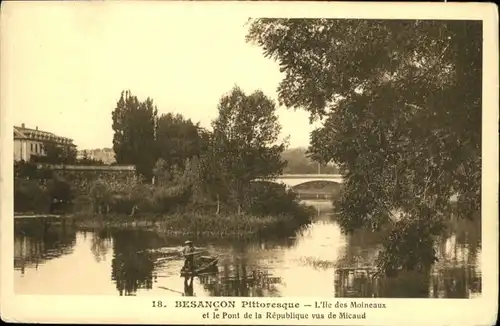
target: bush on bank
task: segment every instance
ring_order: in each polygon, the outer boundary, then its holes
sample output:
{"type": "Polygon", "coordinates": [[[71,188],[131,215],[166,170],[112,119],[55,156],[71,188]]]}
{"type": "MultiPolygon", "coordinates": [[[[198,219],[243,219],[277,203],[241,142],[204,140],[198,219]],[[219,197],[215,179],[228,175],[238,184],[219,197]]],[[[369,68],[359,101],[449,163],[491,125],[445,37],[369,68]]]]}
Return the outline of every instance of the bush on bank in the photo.
{"type": "Polygon", "coordinates": [[[14,184],[14,211],[17,213],[52,213],[66,209],[70,206],[74,197],[74,193],[70,184],[62,178],[58,177],[54,177],[50,179],[42,182],[40,180],[24,179],[15,179],[14,184]]]}
{"type": "Polygon", "coordinates": [[[41,185],[37,182],[32,180],[16,179],[14,182],[14,211],[20,213],[27,212],[48,213],[49,211],[51,200],[50,196],[46,188],[41,185]]]}
{"type": "Polygon", "coordinates": [[[202,209],[195,210],[194,206],[201,207],[199,198],[193,199],[193,186],[183,186],[159,187],[137,183],[133,184],[123,185],[119,188],[109,183],[95,182],[90,189],[90,195],[77,198],[75,205],[82,207],[75,210],[81,218],[79,222],[85,224],[85,220],[99,219],[101,223],[119,226],[146,226],[159,225],[159,230],[169,233],[177,232],[183,234],[211,234],[221,236],[244,234],[260,234],[280,230],[285,233],[292,232],[301,226],[310,223],[313,213],[310,208],[300,203],[293,192],[287,191],[283,188],[264,184],[254,184],[246,195],[247,200],[242,214],[237,214],[224,207],[223,213],[216,214],[216,204],[205,199],[202,209]],[[91,208],[85,211],[84,207],[91,208]]]}
{"type": "Polygon", "coordinates": [[[238,235],[253,235],[276,231],[290,232],[309,222],[313,214],[312,210],[301,203],[294,192],[286,190],[284,186],[265,182],[253,182],[245,190],[241,210],[236,211],[233,203],[216,201],[204,191],[195,177],[187,173],[170,183],[159,185],[148,184],[137,178],[127,179],[99,179],[82,182],[71,180],[67,181],[56,174],[42,175],[42,171],[33,171],[27,166],[20,166],[26,170],[18,173],[15,182],[15,212],[53,213],[53,199],[65,203],[64,212],[76,216],[78,223],[105,223],[118,226],[141,225],[145,226],[158,225],[159,231],[195,234],[202,233],[213,233],[219,236],[238,235]]]}
{"type": "Polygon", "coordinates": [[[284,215],[274,216],[259,216],[244,214],[238,216],[227,214],[213,215],[201,214],[176,213],[171,215],[155,216],[148,215],[137,218],[120,215],[111,214],[106,217],[97,217],[89,218],[88,216],[78,215],[73,220],[76,226],[83,228],[90,228],[145,229],[155,231],[166,236],[183,238],[190,237],[194,238],[217,239],[223,238],[228,239],[254,239],[263,236],[275,236],[279,237],[292,235],[302,225],[284,215]]]}
{"type": "Polygon", "coordinates": [[[272,185],[254,184],[247,194],[242,214],[224,208],[220,214],[216,214],[216,204],[206,200],[202,210],[194,210],[193,206],[198,205],[192,198],[192,189],[188,186],[157,187],[133,181],[126,183],[113,183],[97,180],[89,185],[88,191],[84,192],[75,191],[65,180],[50,180],[45,185],[35,180],[15,180],[15,212],[51,213],[51,201],[56,195],[70,202],[72,206],[67,208],[67,212],[73,215],[77,224],[81,226],[90,226],[105,225],[119,227],[153,228],[160,232],[182,236],[226,237],[247,238],[266,234],[275,235],[281,234],[287,235],[304,225],[309,223],[313,214],[312,210],[299,202],[294,193],[272,185]]]}

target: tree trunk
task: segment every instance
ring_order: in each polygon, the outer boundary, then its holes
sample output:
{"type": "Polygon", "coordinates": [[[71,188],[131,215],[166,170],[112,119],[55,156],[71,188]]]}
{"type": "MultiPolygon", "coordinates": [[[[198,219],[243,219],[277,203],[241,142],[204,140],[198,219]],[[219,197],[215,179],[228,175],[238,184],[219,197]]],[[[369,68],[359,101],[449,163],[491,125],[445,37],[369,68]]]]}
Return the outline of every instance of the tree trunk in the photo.
{"type": "Polygon", "coordinates": [[[132,210],[130,214],[130,217],[133,217],[135,215],[136,209],[139,207],[136,205],[135,204],[132,208],[132,210]]]}

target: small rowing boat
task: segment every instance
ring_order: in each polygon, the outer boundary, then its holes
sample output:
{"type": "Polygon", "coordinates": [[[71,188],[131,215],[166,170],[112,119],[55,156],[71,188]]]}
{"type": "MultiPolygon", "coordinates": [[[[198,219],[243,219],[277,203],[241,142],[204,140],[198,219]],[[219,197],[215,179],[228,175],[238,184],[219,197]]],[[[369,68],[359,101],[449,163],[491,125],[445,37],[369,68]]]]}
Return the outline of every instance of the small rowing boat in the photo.
{"type": "Polygon", "coordinates": [[[197,259],[198,263],[193,270],[188,271],[184,267],[182,268],[180,273],[181,277],[192,276],[203,274],[207,274],[216,273],[218,272],[218,266],[217,268],[218,259],[217,257],[209,256],[202,256],[197,259]]]}

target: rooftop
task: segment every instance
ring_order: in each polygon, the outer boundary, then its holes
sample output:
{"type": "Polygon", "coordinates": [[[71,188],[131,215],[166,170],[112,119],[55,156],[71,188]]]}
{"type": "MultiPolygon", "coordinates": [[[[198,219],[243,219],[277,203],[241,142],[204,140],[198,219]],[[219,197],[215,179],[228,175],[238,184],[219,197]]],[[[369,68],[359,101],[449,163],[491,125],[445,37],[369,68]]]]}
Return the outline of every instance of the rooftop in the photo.
{"type": "Polygon", "coordinates": [[[41,130],[39,130],[37,126],[35,129],[25,127],[24,123],[20,126],[14,126],[14,139],[25,139],[29,140],[50,141],[56,142],[58,143],[73,144],[73,140],[69,138],[56,135],[53,133],[41,130]]]}

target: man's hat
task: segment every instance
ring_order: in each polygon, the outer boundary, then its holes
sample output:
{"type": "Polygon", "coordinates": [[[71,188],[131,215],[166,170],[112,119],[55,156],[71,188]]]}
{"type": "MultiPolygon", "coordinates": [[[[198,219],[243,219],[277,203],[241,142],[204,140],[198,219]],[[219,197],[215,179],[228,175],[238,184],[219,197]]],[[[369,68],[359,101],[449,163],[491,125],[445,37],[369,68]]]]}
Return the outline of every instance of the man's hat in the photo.
{"type": "Polygon", "coordinates": [[[186,239],[185,244],[190,244],[193,242],[189,240],[187,240],[186,239]]]}

